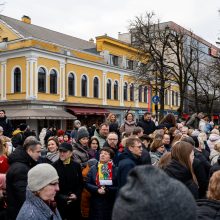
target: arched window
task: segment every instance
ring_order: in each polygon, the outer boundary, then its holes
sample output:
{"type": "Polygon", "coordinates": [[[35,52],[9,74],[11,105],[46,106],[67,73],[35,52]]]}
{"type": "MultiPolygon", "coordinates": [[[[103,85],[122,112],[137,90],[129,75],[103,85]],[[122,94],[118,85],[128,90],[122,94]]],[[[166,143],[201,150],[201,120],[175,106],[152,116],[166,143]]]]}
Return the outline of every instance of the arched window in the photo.
{"type": "Polygon", "coordinates": [[[93,81],[93,94],[94,98],[98,98],[99,96],[99,80],[96,76],[93,81]]]}
{"type": "Polygon", "coordinates": [[[68,77],[68,92],[70,96],[74,96],[75,94],[75,77],[73,73],[70,73],[68,77]]]}
{"type": "Polygon", "coordinates": [[[114,100],[118,100],[118,83],[116,80],[114,83],[114,100]]]}
{"type": "Polygon", "coordinates": [[[140,85],[138,89],[139,98],[139,102],[142,102],[142,86],[140,85]]]}
{"type": "Polygon", "coordinates": [[[134,85],[132,83],[130,86],[130,101],[134,101],[134,85]]]}
{"type": "Polygon", "coordinates": [[[124,100],[127,101],[128,97],[127,92],[128,94],[127,89],[128,91],[128,86],[126,82],[124,84],[124,89],[123,87],[124,93],[124,100]]]}
{"type": "Polygon", "coordinates": [[[15,68],[14,73],[14,92],[21,92],[21,72],[20,68],[16,67],[18,68],[15,68]]]}
{"type": "Polygon", "coordinates": [[[46,91],[46,72],[44,68],[40,67],[38,71],[38,92],[42,92],[45,93],[46,91]]]}
{"type": "Polygon", "coordinates": [[[144,102],[147,103],[148,103],[148,87],[146,85],[144,88],[144,102]]]}
{"type": "Polygon", "coordinates": [[[108,79],[107,84],[107,99],[111,99],[111,81],[112,80],[108,79]]]}
{"type": "Polygon", "coordinates": [[[53,94],[57,94],[57,73],[53,68],[50,72],[50,93],[53,94]]]}
{"type": "Polygon", "coordinates": [[[81,81],[81,96],[86,97],[87,97],[87,77],[84,75],[83,74],[81,81]]]}

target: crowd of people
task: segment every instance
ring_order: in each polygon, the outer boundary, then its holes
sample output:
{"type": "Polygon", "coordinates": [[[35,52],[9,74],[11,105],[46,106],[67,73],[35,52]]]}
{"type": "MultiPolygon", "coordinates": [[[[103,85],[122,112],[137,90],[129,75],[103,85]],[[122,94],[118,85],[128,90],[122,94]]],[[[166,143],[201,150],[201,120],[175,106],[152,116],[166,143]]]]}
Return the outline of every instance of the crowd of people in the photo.
{"type": "Polygon", "coordinates": [[[173,219],[189,220],[198,219],[220,219],[220,138],[219,127],[209,120],[208,116],[202,113],[195,113],[187,120],[177,118],[172,114],[167,114],[159,123],[155,123],[150,112],[145,113],[142,120],[137,122],[131,111],[126,113],[123,124],[119,124],[116,114],[110,113],[105,121],[99,127],[89,128],[82,126],[79,120],[74,120],[74,128],[71,132],[56,128],[43,128],[38,137],[26,124],[21,124],[14,131],[12,125],[4,110],[0,110],[0,219],[17,220],[33,219],[76,220],[116,220],[125,219],[129,220],[140,219],[164,220],[173,219]]]}

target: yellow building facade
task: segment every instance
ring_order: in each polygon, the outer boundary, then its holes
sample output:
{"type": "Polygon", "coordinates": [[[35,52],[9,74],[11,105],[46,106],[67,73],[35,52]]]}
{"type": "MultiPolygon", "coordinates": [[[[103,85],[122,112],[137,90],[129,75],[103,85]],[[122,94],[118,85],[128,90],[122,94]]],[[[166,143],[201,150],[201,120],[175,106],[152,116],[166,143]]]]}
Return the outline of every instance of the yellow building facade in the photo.
{"type": "MultiPolygon", "coordinates": [[[[0,108],[5,109],[8,117],[12,119],[15,124],[25,121],[27,123],[38,132],[44,127],[53,125],[59,128],[72,130],[73,121],[76,117],[86,124],[90,125],[96,123],[101,123],[110,112],[114,112],[118,115],[119,121],[122,121],[125,112],[129,110],[133,111],[137,118],[146,111],[154,111],[151,102],[152,93],[150,87],[145,85],[138,85],[133,77],[135,72],[135,60],[132,59],[137,51],[128,44],[122,41],[104,35],[96,38],[96,44],[91,41],[87,41],[56,32],[31,24],[31,19],[25,15],[21,21],[1,15],[0,16],[0,108]]],[[[172,95],[168,94],[167,108],[175,110],[178,105],[178,94],[175,93],[174,99],[170,98],[172,95]]]]}

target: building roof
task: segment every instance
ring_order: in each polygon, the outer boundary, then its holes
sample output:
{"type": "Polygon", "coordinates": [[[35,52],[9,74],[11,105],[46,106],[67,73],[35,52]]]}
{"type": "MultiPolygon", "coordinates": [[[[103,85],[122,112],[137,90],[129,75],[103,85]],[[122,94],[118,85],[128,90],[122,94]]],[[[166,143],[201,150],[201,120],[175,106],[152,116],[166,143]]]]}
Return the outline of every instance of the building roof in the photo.
{"type": "Polygon", "coordinates": [[[57,44],[74,49],[81,50],[95,49],[97,47],[94,43],[68,35],[51,30],[50,30],[46,28],[31,24],[26,23],[22,21],[2,15],[0,15],[0,22],[1,20],[4,22],[16,31],[25,38],[29,38],[31,37],[46,41],[57,44]]]}

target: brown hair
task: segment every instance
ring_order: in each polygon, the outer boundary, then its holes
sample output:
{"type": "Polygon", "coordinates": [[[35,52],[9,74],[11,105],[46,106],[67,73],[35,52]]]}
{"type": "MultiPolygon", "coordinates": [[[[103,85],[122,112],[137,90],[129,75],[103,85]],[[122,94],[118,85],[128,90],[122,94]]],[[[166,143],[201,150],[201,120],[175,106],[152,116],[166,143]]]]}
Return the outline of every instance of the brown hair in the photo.
{"type": "Polygon", "coordinates": [[[126,143],[126,147],[134,147],[135,143],[137,142],[142,143],[140,139],[135,137],[129,137],[128,139],[127,137],[126,143]]]}
{"type": "Polygon", "coordinates": [[[176,127],[176,120],[174,115],[172,114],[168,114],[160,121],[160,125],[161,123],[165,123],[165,122],[170,124],[174,127],[176,127]]]}
{"type": "Polygon", "coordinates": [[[156,152],[158,148],[164,145],[161,139],[156,139],[158,138],[154,139],[151,145],[150,144],[150,148],[152,152],[156,152]]]}
{"type": "Polygon", "coordinates": [[[165,169],[167,166],[171,161],[171,152],[166,152],[160,159],[158,163],[158,167],[162,169],[165,169]]]}
{"type": "Polygon", "coordinates": [[[102,151],[108,152],[110,155],[110,157],[112,160],[115,154],[113,150],[109,147],[104,147],[99,151],[100,155],[102,151]]]}
{"type": "Polygon", "coordinates": [[[58,148],[59,146],[59,142],[57,138],[53,136],[52,136],[48,138],[47,144],[47,146],[50,140],[51,142],[51,140],[55,142],[58,148]]]}
{"type": "Polygon", "coordinates": [[[182,134],[181,133],[176,135],[175,135],[173,140],[171,144],[171,146],[176,145],[174,144],[182,138],[182,134]]]}
{"type": "Polygon", "coordinates": [[[94,139],[97,143],[98,145],[97,151],[98,150],[99,152],[100,148],[100,145],[98,140],[96,136],[92,136],[88,143],[89,148],[91,148],[91,145],[94,139]]]}
{"type": "Polygon", "coordinates": [[[126,121],[129,114],[133,115],[132,116],[132,120],[134,120],[134,114],[130,112],[127,112],[124,118],[125,118],[126,121]]]}
{"type": "Polygon", "coordinates": [[[172,147],[171,154],[171,158],[177,161],[182,165],[188,169],[190,170],[193,180],[197,185],[198,183],[196,177],[193,170],[191,161],[190,160],[190,155],[194,148],[191,144],[184,141],[177,141],[172,147]]]}
{"type": "Polygon", "coordinates": [[[207,193],[207,198],[209,199],[216,200],[220,200],[220,183],[219,185],[220,181],[220,171],[216,171],[216,173],[215,171],[210,179],[207,193]]]}
{"type": "Polygon", "coordinates": [[[117,117],[116,114],[112,113],[109,113],[109,114],[106,120],[109,124],[111,121],[111,116],[113,116],[114,114],[115,118],[115,123],[117,121],[117,117]]]}

